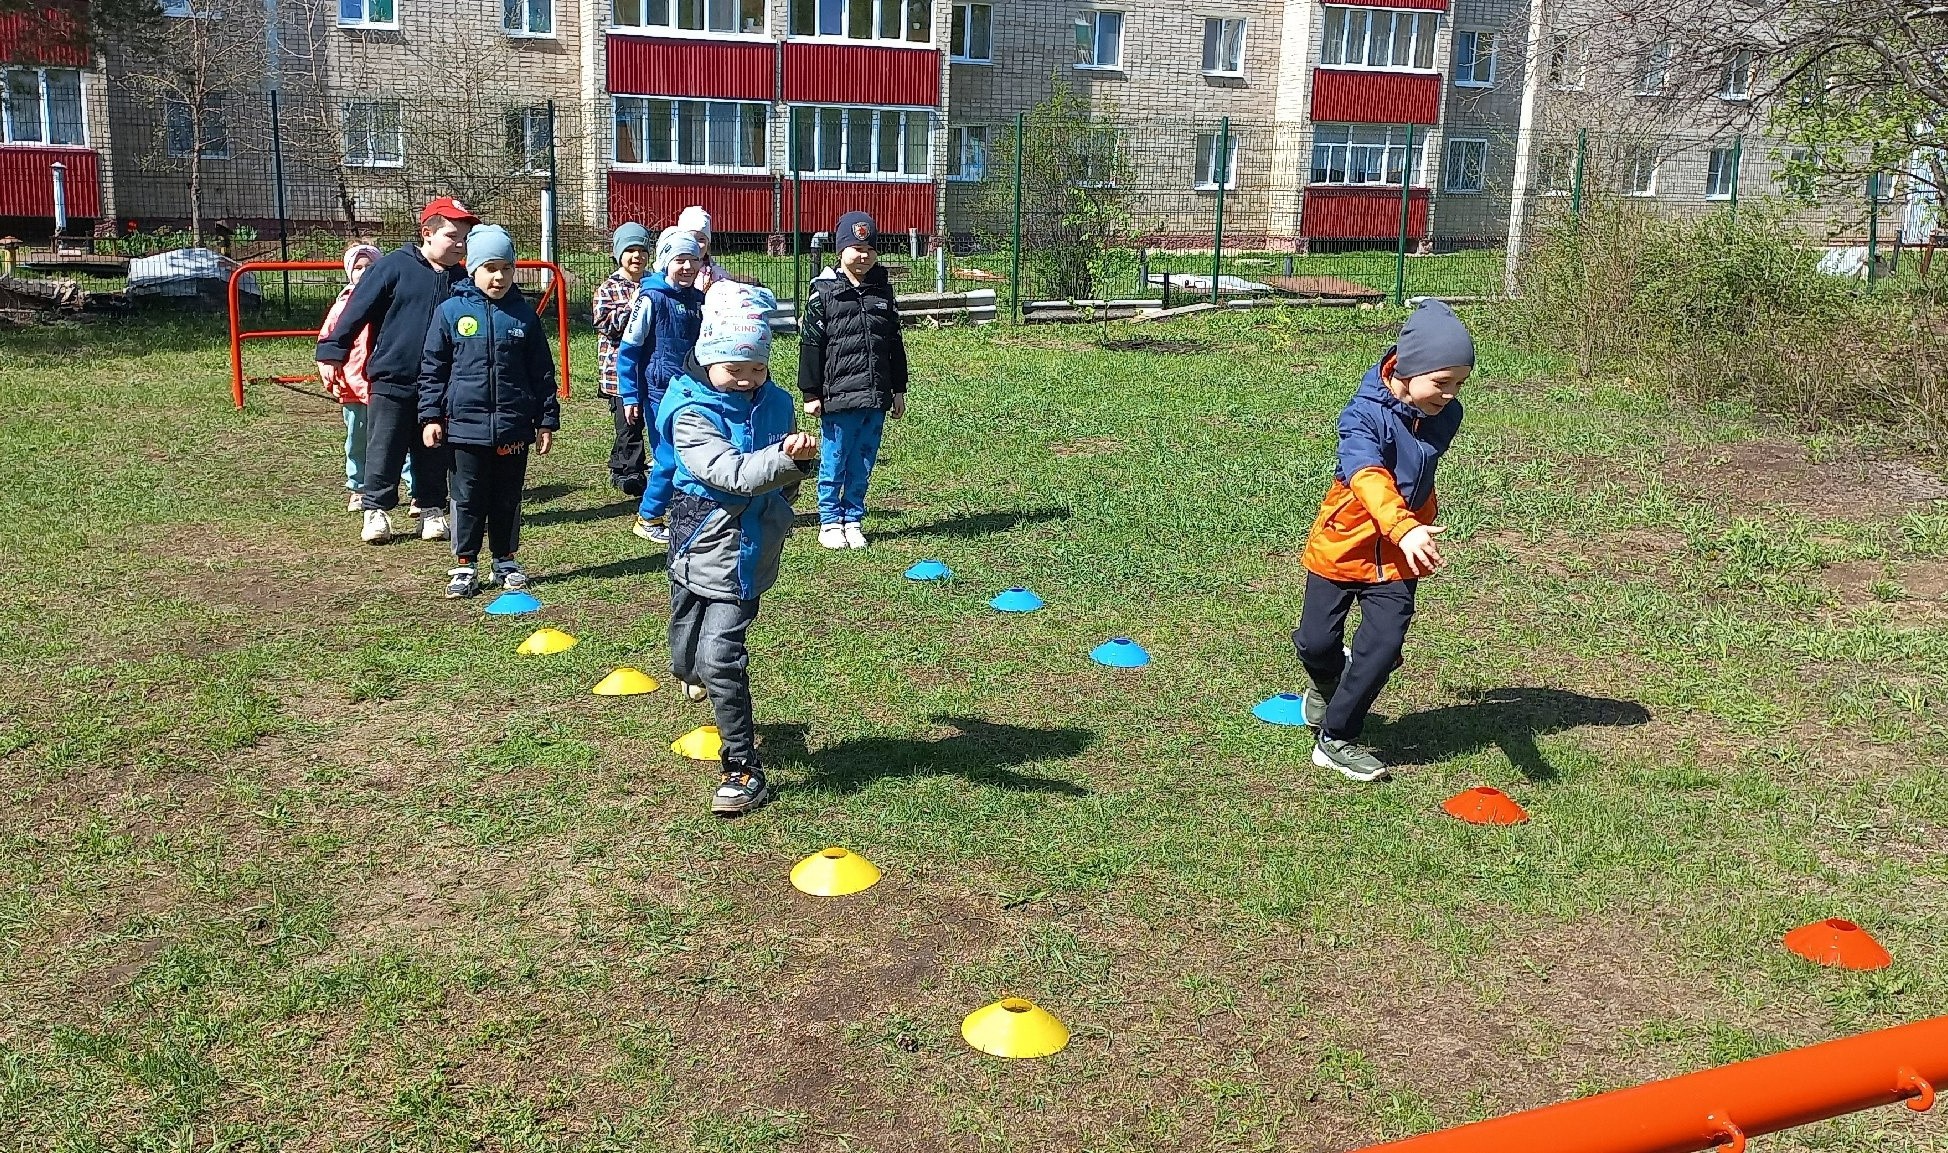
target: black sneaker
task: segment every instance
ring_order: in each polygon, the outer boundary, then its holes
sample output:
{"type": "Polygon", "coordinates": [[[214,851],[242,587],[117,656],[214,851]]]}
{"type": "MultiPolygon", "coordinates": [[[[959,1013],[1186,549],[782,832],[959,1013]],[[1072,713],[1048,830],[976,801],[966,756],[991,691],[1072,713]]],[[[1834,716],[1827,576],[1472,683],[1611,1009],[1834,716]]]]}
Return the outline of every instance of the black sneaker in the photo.
{"type": "Polygon", "coordinates": [[[762,769],[756,766],[738,766],[726,761],[721,780],[712,798],[712,813],[718,816],[729,818],[742,815],[764,805],[772,796],[762,769]]]}

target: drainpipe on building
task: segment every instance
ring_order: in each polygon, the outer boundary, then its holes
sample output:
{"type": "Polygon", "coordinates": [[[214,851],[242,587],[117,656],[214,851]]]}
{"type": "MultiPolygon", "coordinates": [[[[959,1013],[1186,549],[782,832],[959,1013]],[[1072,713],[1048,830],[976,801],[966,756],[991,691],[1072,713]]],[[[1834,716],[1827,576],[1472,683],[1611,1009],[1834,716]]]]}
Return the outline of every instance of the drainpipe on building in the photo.
{"type": "Polygon", "coordinates": [[[50,165],[53,186],[54,234],[58,239],[66,234],[68,225],[66,171],[66,164],[57,160],[50,165]]]}
{"type": "Polygon", "coordinates": [[[1527,221],[1537,107],[1541,86],[1546,76],[1548,48],[1544,41],[1546,25],[1545,4],[1540,0],[1530,0],[1526,58],[1515,155],[1515,165],[1505,261],[1505,292],[1513,297],[1517,290],[1517,276],[1527,221]]]}

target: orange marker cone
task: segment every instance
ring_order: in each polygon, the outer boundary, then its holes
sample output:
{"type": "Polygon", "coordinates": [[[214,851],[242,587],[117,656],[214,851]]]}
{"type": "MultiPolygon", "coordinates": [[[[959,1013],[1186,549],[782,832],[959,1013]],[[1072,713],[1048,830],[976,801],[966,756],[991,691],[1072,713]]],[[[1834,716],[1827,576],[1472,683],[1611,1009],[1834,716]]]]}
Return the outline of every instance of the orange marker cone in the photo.
{"type": "Polygon", "coordinates": [[[1783,942],[1790,951],[1818,964],[1856,970],[1870,970],[1883,968],[1891,965],[1891,955],[1871,934],[1853,922],[1838,918],[1830,918],[1800,927],[1786,934],[1783,942]]]}
{"type": "Polygon", "coordinates": [[[1469,823],[1487,825],[1511,825],[1527,822],[1528,814],[1521,806],[1500,790],[1488,785],[1465,790],[1443,802],[1442,809],[1451,815],[1469,823]]]}

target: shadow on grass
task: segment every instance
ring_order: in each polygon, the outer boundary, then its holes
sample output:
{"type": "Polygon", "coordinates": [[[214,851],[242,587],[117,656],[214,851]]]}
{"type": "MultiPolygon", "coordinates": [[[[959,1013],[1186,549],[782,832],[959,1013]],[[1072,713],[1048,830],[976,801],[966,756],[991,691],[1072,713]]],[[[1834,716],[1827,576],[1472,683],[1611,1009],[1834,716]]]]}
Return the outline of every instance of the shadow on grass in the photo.
{"type": "Polygon", "coordinates": [[[994,511],[909,524],[870,533],[875,540],[926,536],[964,539],[1001,534],[1025,525],[1070,519],[1072,512],[1067,506],[1042,506],[1038,508],[994,511]]]}
{"type": "MultiPolygon", "coordinates": [[[[600,505],[576,509],[564,508],[544,509],[537,512],[523,514],[522,523],[524,527],[584,523],[615,519],[620,533],[627,535],[639,502],[633,498],[600,505]]],[[[631,536],[632,541],[639,539],[631,536]]]]}
{"type": "MultiPolygon", "coordinates": [[[[556,572],[538,570],[535,574],[537,581],[544,580],[552,583],[578,579],[603,580],[647,576],[666,572],[668,555],[661,549],[654,546],[645,546],[652,551],[614,561],[556,572]]],[[[530,518],[523,523],[533,523],[530,518]]]]}
{"type": "Polygon", "coordinates": [[[800,724],[761,726],[766,760],[793,760],[811,766],[803,786],[841,793],[856,792],[880,778],[952,775],[977,783],[1024,792],[1085,796],[1088,790],[1068,781],[1013,771],[1013,766],[1075,757],[1093,745],[1098,735],[1091,730],[1061,727],[1045,729],[994,723],[963,716],[934,716],[932,722],[959,730],[953,735],[937,739],[874,737],[850,739],[811,753],[806,746],[807,726],[800,724]]]}
{"type": "Polygon", "coordinates": [[[539,505],[581,491],[586,486],[556,482],[531,486],[525,489],[522,499],[525,505],[539,505]]]}
{"type": "Polygon", "coordinates": [[[1530,782],[1557,780],[1559,772],[1544,759],[1535,742],[1538,736],[1589,726],[1622,727],[1646,724],[1652,717],[1647,709],[1633,701],[1588,696],[1561,690],[1538,688],[1503,688],[1475,692],[1470,702],[1415,713],[1370,727],[1367,737],[1395,761],[1426,764],[1463,756],[1494,746],[1501,749],[1530,782]]]}

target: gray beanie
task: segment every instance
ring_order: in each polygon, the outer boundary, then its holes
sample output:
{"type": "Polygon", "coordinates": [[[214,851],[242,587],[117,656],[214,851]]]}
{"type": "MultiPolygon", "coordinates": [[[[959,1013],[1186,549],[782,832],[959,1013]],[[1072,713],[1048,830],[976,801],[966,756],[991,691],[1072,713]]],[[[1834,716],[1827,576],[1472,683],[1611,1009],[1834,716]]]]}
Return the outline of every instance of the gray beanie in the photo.
{"type": "Polygon", "coordinates": [[[1422,303],[1410,316],[1403,327],[1397,345],[1393,373],[1396,378],[1405,379],[1456,366],[1474,367],[1476,360],[1474,343],[1466,326],[1445,302],[1430,299],[1422,303]]]}
{"type": "Polygon", "coordinates": [[[502,260],[512,265],[516,259],[516,251],[511,238],[502,226],[487,224],[477,224],[469,230],[466,241],[466,271],[471,274],[489,261],[502,260]]]}

